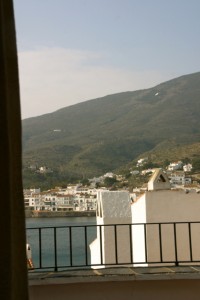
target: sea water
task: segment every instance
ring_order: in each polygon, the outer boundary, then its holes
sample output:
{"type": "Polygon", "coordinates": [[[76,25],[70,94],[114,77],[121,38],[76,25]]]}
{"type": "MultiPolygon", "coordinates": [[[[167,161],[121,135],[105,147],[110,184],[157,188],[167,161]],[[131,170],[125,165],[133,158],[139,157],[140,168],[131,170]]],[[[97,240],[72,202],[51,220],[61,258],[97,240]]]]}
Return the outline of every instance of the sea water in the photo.
{"type": "Polygon", "coordinates": [[[32,258],[35,269],[42,269],[46,270],[57,267],[61,269],[65,269],[73,267],[88,266],[90,263],[90,256],[89,245],[96,237],[96,217],[64,217],[60,218],[26,218],[26,227],[27,243],[31,244],[32,258]],[[88,229],[84,229],[86,225],[88,229]],[[43,228],[40,230],[37,228],[43,228]]]}

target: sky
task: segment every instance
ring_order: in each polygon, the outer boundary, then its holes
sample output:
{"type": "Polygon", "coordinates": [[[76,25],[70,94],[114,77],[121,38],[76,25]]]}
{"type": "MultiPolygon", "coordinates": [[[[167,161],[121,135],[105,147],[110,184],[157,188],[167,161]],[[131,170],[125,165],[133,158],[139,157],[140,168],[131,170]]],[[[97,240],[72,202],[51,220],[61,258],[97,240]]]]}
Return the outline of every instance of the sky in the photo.
{"type": "Polygon", "coordinates": [[[56,111],[61,108],[88,100],[122,92],[149,88],[168,80],[184,75],[200,71],[200,0],[194,0],[48,0],[14,0],[19,69],[21,107],[22,119],[37,116],[56,111]]]}

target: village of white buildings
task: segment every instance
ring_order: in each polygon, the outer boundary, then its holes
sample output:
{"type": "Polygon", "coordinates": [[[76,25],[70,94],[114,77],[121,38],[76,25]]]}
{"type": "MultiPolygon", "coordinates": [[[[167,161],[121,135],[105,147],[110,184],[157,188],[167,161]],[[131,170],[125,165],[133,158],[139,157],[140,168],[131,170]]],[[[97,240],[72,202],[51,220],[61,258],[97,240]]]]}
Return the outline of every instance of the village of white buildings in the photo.
{"type": "MultiPolygon", "coordinates": [[[[58,187],[45,191],[41,191],[40,188],[24,189],[24,199],[25,209],[30,211],[57,211],[55,212],[64,211],[96,211],[97,201],[97,195],[98,191],[110,190],[102,185],[106,177],[107,178],[116,178],[118,182],[125,181],[124,176],[111,173],[113,172],[109,172],[104,175],[97,178],[89,179],[89,186],[84,186],[81,184],[75,184],[77,185],[70,184],[65,188],[58,187]],[[100,185],[100,189],[96,187],[100,185]]],[[[199,193],[200,187],[196,182],[192,181],[192,176],[189,175],[192,170],[192,164],[184,164],[180,161],[170,163],[164,172],[168,178],[170,183],[171,189],[181,189],[186,191],[193,190],[199,193]]],[[[142,158],[137,161],[137,165],[135,170],[130,170],[130,175],[147,175],[151,176],[156,169],[147,169],[139,171],[140,167],[144,164],[147,158],[142,158]]],[[[137,197],[149,189],[147,184],[139,188],[135,188],[129,193],[131,201],[134,202],[137,197]]],[[[40,167],[39,172],[49,172],[52,171],[45,167],[40,167]]],[[[126,187],[119,190],[128,190],[126,187]]]]}

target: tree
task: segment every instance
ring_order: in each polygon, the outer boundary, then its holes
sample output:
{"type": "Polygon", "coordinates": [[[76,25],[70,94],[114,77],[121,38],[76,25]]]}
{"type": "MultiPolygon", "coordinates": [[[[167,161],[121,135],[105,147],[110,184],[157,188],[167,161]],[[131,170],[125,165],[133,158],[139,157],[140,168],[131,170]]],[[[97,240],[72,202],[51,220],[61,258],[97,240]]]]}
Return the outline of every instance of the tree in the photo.
{"type": "Polygon", "coordinates": [[[86,178],[85,178],[80,181],[84,186],[88,186],[90,184],[88,179],[86,178]]]}
{"type": "Polygon", "coordinates": [[[170,162],[168,159],[165,159],[163,163],[163,168],[167,168],[169,166],[170,162]]]}
{"type": "Polygon", "coordinates": [[[117,182],[116,178],[112,177],[106,177],[104,180],[104,184],[106,187],[110,187],[114,185],[113,184],[117,182]]]}
{"type": "Polygon", "coordinates": [[[193,170],[191,171],[197,172],[198,171],[199,173],[200,169],[200,158],[195,158],[195,160],[194,158],[192,162],[193,170]]]}

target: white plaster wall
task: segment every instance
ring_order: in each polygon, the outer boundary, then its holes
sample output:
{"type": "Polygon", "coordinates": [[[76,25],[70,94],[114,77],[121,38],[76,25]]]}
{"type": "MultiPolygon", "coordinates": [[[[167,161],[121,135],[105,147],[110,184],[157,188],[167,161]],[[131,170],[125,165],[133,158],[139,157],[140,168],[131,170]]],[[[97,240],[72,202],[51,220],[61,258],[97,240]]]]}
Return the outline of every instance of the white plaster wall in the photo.
{"type": "Polygon", "coordinates": [[[135,266],[144,266],[147,264],[140,264],[138,263],[145,262],[145,243],[144,226],[143,224],[139,225],[138,223],[146,223],[146,194],[143,194],[139,199],[139,200],[131,205],[132,219],[132,223],[138,225],[132,225],[132,241],[133,257],[133,261],[135,266]]]}
{"type": "Polygon", "coordinates": [[[200,221],[200,194],[193,192],[185,193],[185,191],[171,190],[163,190],[161,191],[154,191],[150,192],[150,191],[146,193],[146,204],[147,218],[147,222],[169,222],[200,221]]]}
{"type": "Polygon", "coordinates": [[[156,183],[155,181],[150,181],[148,184],[148,188],[149,192],[151,190],[157,190],[170,189],[171,185],[170,187],[170,182],[160,182],[156,183]]]}
{"type": "Polygon", "coordinates": [[[98,216],[97,219],[97,239],[90,244],[91,258],[91,264],[99,264],[101,263],[108,265],[116,264],[131,263],[131,241],[130,236],[131,228],[130,230],[131,218],[131,206],[129,194],[128,192],[118,192],[100,191],[98,193],[97,204],[98,208],[102,210],[102,217],[98,216]],[[102,262],[101,261],[101,250],[102,252],[102,262]],[[117,226],[111,226],[117,223],[117,226]],[[117,246],[117,253],[116,250],[116,244],[117,246]],[[120,226],[119,224],[124,224],[120,226]],[[100,239],[102,242],[101,244],[100,239]]]}
{"type": "Polygon", "coordinates": [[[101,194],[101,199],[103,214],[104,224],[109,224],[109,220],[113,221],[115,225],[116,224],[122,224],[124,219],[125,220],[131,218],[131,213],[130,208],[131,206],[130,201],[130,197],[128,192],[112,191],[103,191],[99,194],[101,194]]]}
{"type": "MultiPolygon", "coordinates": [[[[185,191],[180,191],[172,190],[170,191],[162,191],[148,192],[146,201],[147,203],[147,222],[193,222],[200,221],[200,194],[193,192],[185,193],[185,191]]],[[[187,224],[176,224],[177,250],[177,259],[180,261],[191,261],[190,252],[189,229],[187,224]]],[[[175,260],[174,245],[174,230],[172,225],[162,225],[162,234],[163,256],[164,260],[175,260]]],[[[192,248],[192,256],[193,260],[200,260],[200,255],[197,250],[200,246],[199,240],[200,232],[200,224],[191,224],[192,248]]],[[[149,248],[149,258],[155,258],[156,254],[159,256],[159,251],[158,244],[156,250],[155,240],[158,240],[158,235],[155,230],[148,233],[148,244],[154,246],[149,248]]]]}
{"type": "MultiPolygon", "coordinates": [[[[163,190],[159,191],[147,191],[136,203],[132,204],[132,223],[141,222],[151,223],[178,222],[193,222],[200,221],[200,195],[194,192],[186,193],[184,191],[170,190],[163,190]]],[[[172,262],[176,260],[175,245],[175,236],[176,234],[177,246],[177,261],[190,261],[191,259],[196,260],[200,260],[200,254],[198,250],[200,246],[199,238],[200,234],[200,224],[191,224],[192,252],[192,258],[190,251],[189,226],[183,223],[174,225],[170,224],[160,225],[162,239],[160,241],[159,229],[159,225],[147,225],[147,229],[146,233],[147,239],[147,254],[148,262],[157,262],[162,260],[165,262],[172,262]],[[160,254],[160,249],[162,246],[162,254],[160,254]]],[[[142,230],[137,229],[137,231],[133,230],[133,248],[135,252],[134,257],[134,261],[136,261],[144,255],[144,247],[142,230]]]]}
{"type": "Polygon", "coordinates": [[[91,256],[91,263],[92,267],[99,268],[101,263],[100,248],[99,240],[97,239],[96,239],[89,245],[91,256]]]}
{"type": "MultiPolygon", "coordinates": [[[[104,263],[105,259],[103,259],[104,255],[105,257],[104,250],[104,246],[103,248],[104,242],[104,236],[100,234],[101,226],[97,226],[97,236],[95,240],[89,245],[91,256],[91,264],[95,266],[95,268],[100,267],[100,268],[105,266],[99,266],[104,263]],[[100,240],[102,240],[102,247],[100,241],[100,240]],[[102,259],[101,256],[101,250],[102,251],[102,259]]],[[[102,225],[104,224],[103,219],[104,218],[96,217],[96,224],[98,225],[102,225]]],[[[99,195],[99,200],[101,197],[101,195],[99,195]]]]}

